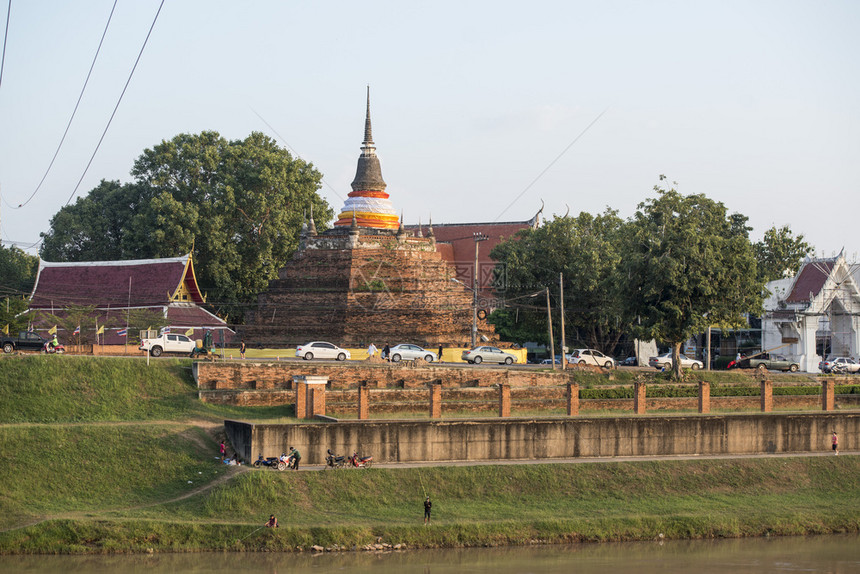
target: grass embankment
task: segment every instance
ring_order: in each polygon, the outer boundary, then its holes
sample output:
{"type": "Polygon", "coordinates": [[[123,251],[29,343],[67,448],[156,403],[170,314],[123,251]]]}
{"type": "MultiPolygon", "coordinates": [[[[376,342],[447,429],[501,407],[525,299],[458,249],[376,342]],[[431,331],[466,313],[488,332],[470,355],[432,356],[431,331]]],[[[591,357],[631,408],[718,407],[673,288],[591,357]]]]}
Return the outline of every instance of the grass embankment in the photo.
{"type": "Polygon", "coordinates": [[[550,541],[646,539],[662,534],[669,538],[860,531],[860,459],[854,456],[727,460],[382,469],[292,473],[249,469],[228,478],[227,468],[214,458],[220,421],[225,417],[268,419],[284,416],[284,409],[226,408],[198,403],[187,360],[158,361],[149,367],[139,360],[56,357],[15,357],[0,361],[0,553],[236,550],[253,549],[289,550],[314,545],[358,546],[378,541],[415,547],[516,544],[537,540],[550,541]],[[424,489],[434,497],[434,523],[428,528],[421,524],[424,489]],[[269,513],[276,513],[283,526],[277,530],[258,529],[269,513]]]}

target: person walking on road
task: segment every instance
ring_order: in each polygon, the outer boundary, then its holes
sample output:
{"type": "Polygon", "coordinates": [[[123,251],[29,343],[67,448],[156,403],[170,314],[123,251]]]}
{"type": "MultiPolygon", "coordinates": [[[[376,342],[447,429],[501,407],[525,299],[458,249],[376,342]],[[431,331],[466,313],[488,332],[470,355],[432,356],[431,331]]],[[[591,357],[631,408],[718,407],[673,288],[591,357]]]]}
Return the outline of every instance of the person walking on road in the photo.
{"type": "Polygon", "coordinates": [[[375,356],[377,351],[377,347],[371,342],[368,348],[368,356],[371,358],[375,356]]]}
{"type": "Polygon", "coordinates": [[[832,433],[831,441],[832,445],[832,450],[834,451],[835,455],[839,455],[838,448],[838,436],[836,431],[834,430],[832,433]]]}
{"type": "Polygon", "coordinates": [[[240,350],[240,357],[241,359],[245,359],[246,347],[244,340],[243,339],[240,343],[239,352],[240,350]]]}
{"type": "Polygon", "coordinates": [[[432,503],[430,497],[431,496],[427,496],[424,502],[424,524],[430,524],[432,503]]]}
{"type": "Polygon", "coordinates": [[[443,346],[442,344],[439,345],[438,354],[438,361],[442,363],[443,346]]]}

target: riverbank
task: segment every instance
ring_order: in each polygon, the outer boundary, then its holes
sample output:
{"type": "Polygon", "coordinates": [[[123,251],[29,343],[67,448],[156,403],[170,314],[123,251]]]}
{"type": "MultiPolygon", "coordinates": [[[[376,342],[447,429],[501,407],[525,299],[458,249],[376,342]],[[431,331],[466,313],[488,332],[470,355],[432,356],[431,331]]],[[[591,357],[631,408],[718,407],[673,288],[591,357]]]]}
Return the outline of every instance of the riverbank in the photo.
{"type": "Polygon", "coordinates": [[[187,361],[155,361],[148,368],[143,361],[57,357],[0,359],[0,482],[0,554],[240,551],[310,551],[313,546],[350,549],[379,544],[412,548],[518,545],[541,543],[789,535],[860,531],[860,456],[772,457],[739,459],[600,462],[581,464],[513,464],[469,467],[445,466],[294,473],[223,466],[217,456],[224,417],[271,422],[285,416],[283,408],[228,407],[199,403],[187,361]],[[424,493],[433,499],[433,521],[427,528],[422,522],[424,493]],[[260,528],[273,512],[282,526],[275,530],[260,528]]]}
{"type": "Polygon", "coordinates": [[[429,548],[642,540],[816,534],[860,531],[860,459],[855,456],[728,460],[636,462],[353,470],[296,473],[249,469],[211,489],[183,499],[132,507],[62,513],[32,525],[0,533],[0,553],[70,553],[240,551],[311,551],[313,547],[351,549],[380,544],[388,548],[429,548]],[[422,525],[424,491],[433,501],[432,525],[422,525]],[[270,513],[281,521],[278,530],[260,528],[270,513]]]}

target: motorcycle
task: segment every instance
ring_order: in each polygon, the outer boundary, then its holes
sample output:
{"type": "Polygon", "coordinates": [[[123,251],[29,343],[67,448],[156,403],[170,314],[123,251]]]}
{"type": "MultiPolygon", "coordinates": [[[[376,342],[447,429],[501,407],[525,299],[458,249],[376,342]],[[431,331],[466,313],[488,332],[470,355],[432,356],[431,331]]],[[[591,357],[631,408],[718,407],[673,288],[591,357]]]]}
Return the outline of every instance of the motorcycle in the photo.
{"type": "Polygon", "coordinates": [[[350,465],[356,468],[370,468],[373,463],[373,456],[367,456],[363,457],[359,456],[356,451],[352,456],[347,459],[350,465]]]}
{"type": "Polygon", "coordinates": [[[287,461],[281,457],[264,457],[261,453],[257,460],[253,462],[253,466],[257,468],[266,467],[282,471],[287,468],[287,461]]]}
{"type": "Polygon", "coordinates": [[[347,457],[344,454],[343,456],[334,454],[331,449],[327,449],[326,464],[325,470],[329,468],[335,469],[343,468],[346,462],[347,457]]]}
{"type": "Polygon", "coordinates": [[[41,350],[42,353],[53,354],[65,354],[65,348],[61,343],[55,346],[51,345],[50,340],[44,344],[41,350]]]}

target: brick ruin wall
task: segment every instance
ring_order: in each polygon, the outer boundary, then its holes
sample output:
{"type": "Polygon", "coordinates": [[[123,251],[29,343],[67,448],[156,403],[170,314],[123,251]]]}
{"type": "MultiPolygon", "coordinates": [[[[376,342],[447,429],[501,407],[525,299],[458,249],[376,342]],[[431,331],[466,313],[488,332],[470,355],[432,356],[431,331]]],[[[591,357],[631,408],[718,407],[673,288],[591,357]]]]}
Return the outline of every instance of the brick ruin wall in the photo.
{"type": "MultiPolygon", "coordinates": [[[[452,280],[455,269],[443,259],[429,240],[398,241],[390,238],[363,238],[358,248],[347,248],[338,238],[324,248],[307,248],[300,250],[288,264],[279,271],[279,276],[259,298],[257,311],[248,313],[242,335],[248,344],[292,346],[315,340],[327,340],[342,346],[366,346],[372,341],[380,348],[386,343],[409,342],[430,347],[443,343],[449,346],[469,344],[474,304],[471,292],[452,280]]],[[[479,319],[478,331],[492,340],[497,339],[492,326],[483,319],[479,319]]]]}

